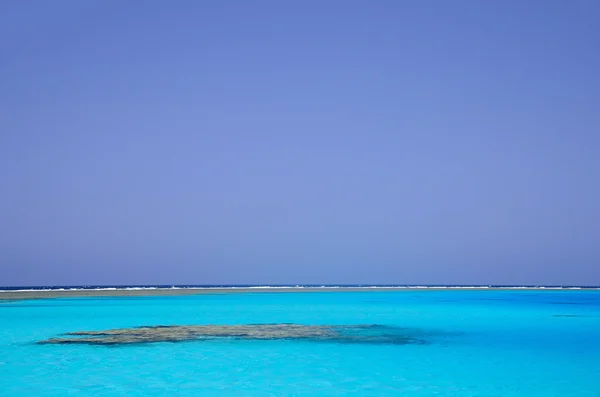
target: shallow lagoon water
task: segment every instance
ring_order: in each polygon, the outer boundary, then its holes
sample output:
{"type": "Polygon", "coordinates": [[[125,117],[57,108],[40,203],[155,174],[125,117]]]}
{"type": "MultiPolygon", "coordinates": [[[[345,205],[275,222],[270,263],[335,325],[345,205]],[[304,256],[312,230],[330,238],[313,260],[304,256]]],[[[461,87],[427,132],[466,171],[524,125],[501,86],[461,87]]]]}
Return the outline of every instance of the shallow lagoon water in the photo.
{"type": "Polygon", "coordinates": [[[600,397],[600,290],[471,290],[424,291],[388,291],[284,293],[233,293],[195,296],[49,299],[0,302],[0,395],[13,396],[209,396],[592,396],[600,397]],[[403,329],[425,343],[340,343],[335,341],[218,339],[198,341],[107,346],[87,345],[40,345],[36,342],[69,332],[160,325],[200,325],[281,324],[342,325],[371,324],[403,329]]]}

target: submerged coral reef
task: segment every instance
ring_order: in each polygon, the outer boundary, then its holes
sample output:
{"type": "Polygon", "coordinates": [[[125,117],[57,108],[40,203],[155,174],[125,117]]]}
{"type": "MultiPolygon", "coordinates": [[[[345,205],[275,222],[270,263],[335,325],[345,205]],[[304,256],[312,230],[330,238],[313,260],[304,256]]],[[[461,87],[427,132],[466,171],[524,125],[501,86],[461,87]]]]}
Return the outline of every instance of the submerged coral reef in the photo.
{"type": "Polygon", "coordinates": [[[107,330],[103,331],[82,331],[66,333],[65,336],[52,338],[38,342],[40,344],[78,344],[111,345],[134,344],[158,342],[176,342],[224,338],[250,340],[282,340],[289,339],[315,341],[326,341],[340,343],[410,344],[426,342],[425,334],[418,330],[378,325],[309,325],[287,324],[255,324],[251,325],[196,325],[148,326],[107,330]]]}

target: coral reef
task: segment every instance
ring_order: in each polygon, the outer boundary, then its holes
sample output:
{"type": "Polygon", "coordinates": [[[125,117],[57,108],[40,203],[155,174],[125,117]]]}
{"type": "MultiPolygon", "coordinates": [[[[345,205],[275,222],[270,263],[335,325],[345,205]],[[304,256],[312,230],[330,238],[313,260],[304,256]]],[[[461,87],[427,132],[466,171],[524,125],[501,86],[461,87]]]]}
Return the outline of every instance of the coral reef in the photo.
{"type": "Polygon", "coordinates": [[[287,324],[255,324],[253,325],[199,325],[147,326],[131,328],[114,329],[102,331],[82,331],[66,333],[63,337],[50,338],[37,343],[44,344],[74,344],[117,345],[159,342],[177,342],[223,338],[230,338],[248,340],[282,340],[289,339],[346,343],[405,344],[425,342],[424,336],[417,330],[377,325],[309,325],[287,324]]]}

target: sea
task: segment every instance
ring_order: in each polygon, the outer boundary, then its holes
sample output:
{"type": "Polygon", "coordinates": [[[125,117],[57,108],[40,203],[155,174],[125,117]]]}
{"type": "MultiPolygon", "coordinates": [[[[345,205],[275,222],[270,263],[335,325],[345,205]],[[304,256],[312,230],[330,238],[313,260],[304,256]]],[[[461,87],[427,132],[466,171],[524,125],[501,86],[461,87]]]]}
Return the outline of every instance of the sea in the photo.
{"type": "MultiPolygon", "coordinates": [[[[0,396],[12,397],[239,396],[449,396],[471,397],[512,396],[600,397],[600,291],[594,288],[574,287],[455,288],[430,287],[393,289],[388,286],[364,286],[358,291],[332,291],[330,285],[314,292],[285,292],[276,290],[279,286],[203,286],[207,288],[230,287],[232,292],[176,296],[88,297],[21,300],[3,299],[0,291],[0,396]],[[350,342],[343,340],[278,339],[260,340],[232,337],[192,341],[117,345],[71,344],[41,344],[37,342],[75,331],[163,325],[242,325],[247,324],[290,324],[336,326],[366,326],[350,342]],[[394,330],[393,337],[372,338],[372,331],[384,333],[394,330]],[[236,291],[242,287],[269,288],[273,291],[236,291]]],[[[0,290],[186,288],[198,286],[79,286],[75,287],[11,287],[0,290]]]]}

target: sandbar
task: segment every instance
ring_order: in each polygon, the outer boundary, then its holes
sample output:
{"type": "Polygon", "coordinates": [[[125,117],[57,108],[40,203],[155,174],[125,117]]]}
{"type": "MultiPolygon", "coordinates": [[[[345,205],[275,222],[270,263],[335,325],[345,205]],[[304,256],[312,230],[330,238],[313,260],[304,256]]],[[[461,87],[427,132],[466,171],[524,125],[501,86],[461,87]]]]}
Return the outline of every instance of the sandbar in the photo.
{"type": "MultiPolygon", "coordinates": [[[[470,291],[516,290],[578,290],[578,288],[538,287],[450,287],[409,287],[385,287],[272,287],[200,288],[150,288],[128,289],[71,289],[59,290],[55,289],[41,290],[10,290],[0,291],[0,301],[8,300],[66,298],[107,297],[146,297],[179,296],[214,294],[236,294],[259,293],[313,293],[318,292],[322,293],[347,292],[375,292],[398,291],[446,291],[451,290],[470,291]]],[[[585,288],[585,290],[597,290],[600,288],[585,288]]]]}

